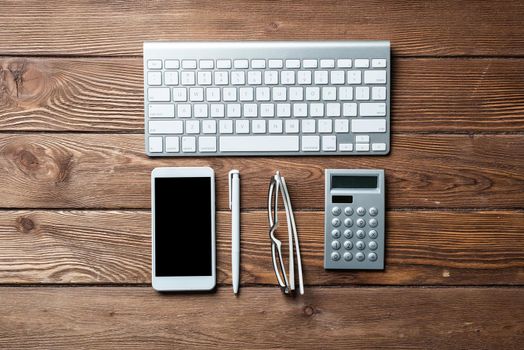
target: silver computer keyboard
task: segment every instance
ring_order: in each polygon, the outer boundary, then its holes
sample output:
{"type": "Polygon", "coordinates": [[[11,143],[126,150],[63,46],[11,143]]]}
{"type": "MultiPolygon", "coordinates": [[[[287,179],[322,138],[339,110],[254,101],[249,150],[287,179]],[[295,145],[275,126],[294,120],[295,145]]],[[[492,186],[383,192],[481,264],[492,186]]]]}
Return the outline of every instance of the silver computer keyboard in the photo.
{"type": "Polygon", "coordinates": [[[147,154],[151,156],[281,155],[386,155],[390,149],[390,46],[388,41],[344,41],[310,42],[145,42],[144,49],[145,141],[147,154]]]}

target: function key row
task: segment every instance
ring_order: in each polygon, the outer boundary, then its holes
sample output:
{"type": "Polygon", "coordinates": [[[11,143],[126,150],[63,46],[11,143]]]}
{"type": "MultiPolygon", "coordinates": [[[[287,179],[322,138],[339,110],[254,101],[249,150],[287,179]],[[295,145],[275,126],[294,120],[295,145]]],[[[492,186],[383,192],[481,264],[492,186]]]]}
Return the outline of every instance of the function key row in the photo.
{"type": "MultiPolygon", "coordinates": [[[[365,260],[365,255],[361,252],[355,253],[355,257],[357,261],[361,262],[365,260]]],[[[345,261],[350,261],[353,259],[353,255],[351,252],[348,252],[344,253],[343,257],[345,261]]],[[[331,257],[332,261],[336,261],[340,260],[341,256],[338,252],[332,252],[331,257]]],[[[368,260],[373,262],[377,260],[377,254],[372,252],[368,254],[368,260]]]]}
{"type": "MultiPolygon", "coordinates": [[[[358,230],[357,230],[355,234],[358,239],[363,239],[366,237],[366,233],[364,230],[360,229],[358,230]]],[[[333,229],[331,232],[331,236],[335,239],[337,239],[341,237],[341,233],[339,229],[333,229]]],[[[343,234],[345,238],[349,239],[353,238],[353,232],[351,229],[348,229],[344,230],[343,234]]],[[[369,238],[374,239],[378,238],[378,232],[374,229],[373,229],[368,232],[369,238]]]]}
{"type": "MultiPolygon", "coordinates": [[[[334,216],[338,216],[342,213],[342,209],[340,207],[336,206],[334,207],[333,207],[331,211],[334,216]]],[[[357,143],[362,142],[369,142],[369,136],[356,136],[356,141],[357,143]]],[[[350,216],[354,214],[353,208],[348,206],[344,208],[344,212],[346,216],[350,216]]],[[[367,211],[371,216],[376,216],[378,213],[378,209],[374,207],[370,207],[367,211]]],[[[366,213],[366,209],[363,207],[358,207],[356,211],[358,216],[364,216],[366,213]]]]}
{"type": "MultiPolygon", "coordinates": [[[[235,60],[225,59],[216,59],[216,69],[231,69],[232,67],[236,69],[263,69],[267,68],[276,69],[286,68],[290,69],[309,68],[324,68],[328,69],[337,67],[340,68],[370,68],[386,68],[386,59],[380,59],[319,59],[288,59],[284,60],[280,59],[254,59],[250,60],[246,59],[239,59],[235,60]]],[[[147,61],[147,67],[152,70],[161,69],[193,69],[209,69],[215,69],[215,60],[209,59],[196,60],[192,59],[178,60],[171,60],[151,59],[147,61]]]]}

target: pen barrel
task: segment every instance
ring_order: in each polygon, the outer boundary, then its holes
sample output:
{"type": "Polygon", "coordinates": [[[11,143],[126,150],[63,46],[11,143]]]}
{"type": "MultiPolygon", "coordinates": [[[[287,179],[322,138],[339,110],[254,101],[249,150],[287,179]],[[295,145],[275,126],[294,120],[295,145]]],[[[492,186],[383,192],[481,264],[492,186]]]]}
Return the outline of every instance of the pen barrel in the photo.
{"type": "Polygon", "coordinates": [[[231,207],[232,215],[231,219],[232,239],[232,276],[233,290],[235,294],[238,292],[239,283],[240,265],[240,189],[239,178],[238,174],[232,176],[231,183],[231,207]]]}

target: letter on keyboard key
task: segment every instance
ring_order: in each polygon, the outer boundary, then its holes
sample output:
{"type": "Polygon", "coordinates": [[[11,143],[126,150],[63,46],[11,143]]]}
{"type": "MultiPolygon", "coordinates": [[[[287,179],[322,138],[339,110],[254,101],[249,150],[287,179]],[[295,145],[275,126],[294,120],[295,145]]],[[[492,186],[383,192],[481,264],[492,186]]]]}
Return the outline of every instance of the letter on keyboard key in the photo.
{"type": "Polygon", "coordinates": [[[165,121],[156,120],[154,121],[149,121],[149,134],[181,134],[183,131],[182,121],[165,121]]]}
{"type": "Polygon", "coordinates": [[[319,151],[320,149],[320,137],[318,136],[302,136],[302,151],[307,151],[305,152],[312,151],[319,151]]]}
{"type": "Polygon", "coordinates": [[[148,88],[148,100],[151,102],[169,102],[170,100],[170,89],[168,88],[148,88]]]}
{"type": "Polygon", "coordinates": [[[374,117],[375,116],[386,116],[386,104],[384,103],[360,103],[360,116],[365,117],[370,116],[374,117]]]}
{"type": "Polygon", "coordinates": [[[386,132],[386,119],[368,119],[356,118],[351,120],[351,132],[356,133],[368,133],[377,132],[382,133],[386,132]]]}
{"type": "Polygon", "coordinates": [[[174,105],[172,104],[149,104],[149,112],[148,114],[150,118],[173,118],[174,116],[174,105]]]}
{"type": "Polygon", "coordinates": [[[203,136],[198,139],[199,152],[216,152],[216,137],[212,136],[207,136],[205,137],[203,136]]]}
{"type": "Polygon", "coordinates": [[[219,143],[221,152],[295,152],[299,150],[299,141],[298,136],[282,136],[221,136],[219,143]]]}

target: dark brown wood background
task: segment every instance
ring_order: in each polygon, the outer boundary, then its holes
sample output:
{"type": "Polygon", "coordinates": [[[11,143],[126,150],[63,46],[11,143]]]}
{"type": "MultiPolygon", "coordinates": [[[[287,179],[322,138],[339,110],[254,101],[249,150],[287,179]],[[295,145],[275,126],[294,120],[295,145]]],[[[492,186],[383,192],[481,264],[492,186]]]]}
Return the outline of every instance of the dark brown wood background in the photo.
{"type": "Polygon", "coordinates": [[[523,349],[524,335],[524,2],[520,1],[166,1],[49,1],[0,1],[0,287],[0,349],[9,348],[229,348],[428,348],[523,349]],[[392,153],[385,157],[216,158],[150,159],[144,155],[143,137],[142,44],[144,40],[251,40],[391,39],[393,58],[392,153]],[[217,202],[218,289],[214,294],[159,295],[150,288],[150,171],[156,166],[184,166],[211,165],[217,174],[217,202]],[[385,168],[387,183],[387,260],[384,272],[330,272],[323,270],[323,170],[327,168],[385,168]],[[277,169],[281,170],[290,186],[302,245],[307,294],[292,300],[281,295],[272,272],[264,204],[269,176],[277,169]],[[233,297],[230,284],[230,238],[226,172],[235,167],[242,172],[242,285],[240,297],[233,297]]]}

